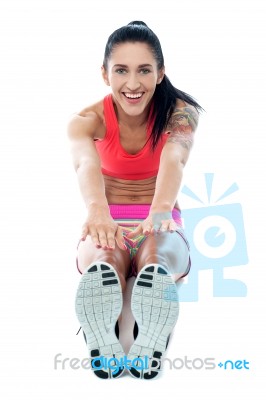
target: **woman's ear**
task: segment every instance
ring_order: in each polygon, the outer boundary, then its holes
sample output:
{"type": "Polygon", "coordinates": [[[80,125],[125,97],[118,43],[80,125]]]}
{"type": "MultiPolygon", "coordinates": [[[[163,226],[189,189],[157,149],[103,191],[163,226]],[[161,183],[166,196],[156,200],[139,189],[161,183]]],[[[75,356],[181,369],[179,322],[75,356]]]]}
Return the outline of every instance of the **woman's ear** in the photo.
{"type": "Polygon", "coordinates": [[[157,84],[160,84],[162,81],[164,77],[165,73],[165,67],[164,67],[159,71],[157,80],[157,84]]]}
{"type": "Polygon", "coordinates": [[[104,81],[107,86],[111,86],[110,85],[107,72],[104,66],[101,67],[102,76],[104,81]]]}

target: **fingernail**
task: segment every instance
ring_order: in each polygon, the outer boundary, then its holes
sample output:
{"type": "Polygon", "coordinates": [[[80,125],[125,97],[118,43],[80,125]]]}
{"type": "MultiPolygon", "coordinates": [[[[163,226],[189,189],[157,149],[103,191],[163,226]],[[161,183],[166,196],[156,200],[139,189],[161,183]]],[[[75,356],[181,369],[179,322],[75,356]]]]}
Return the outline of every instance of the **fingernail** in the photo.
{"type": "Polygon", "coordinates": [[[124,242],[123,246],[126,251],[127,249],[127,247],[125,243],[124,242]]]}

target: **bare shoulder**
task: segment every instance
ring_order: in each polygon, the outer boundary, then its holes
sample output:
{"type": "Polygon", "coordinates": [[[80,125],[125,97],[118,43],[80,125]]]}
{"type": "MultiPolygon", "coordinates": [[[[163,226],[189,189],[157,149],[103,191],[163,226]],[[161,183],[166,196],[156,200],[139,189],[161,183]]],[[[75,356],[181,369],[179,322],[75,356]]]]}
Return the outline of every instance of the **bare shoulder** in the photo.
{"type": "Polygon", "coordinates": [[[183,126],[183,131],[187,131],[185,127],[190,127],[189,131],[190,130],[195,131],[198,125],[199,113],[195,107],[179,99],[177,99],[176,106],[173,111],[168,124],[169,131],[170,131],[174,128],[178,127],[182,128],[183,126]]]}
{"type": "Polygon", "coordinates": [[[167,142],[178,143],[183,147],[188,150],[190,149],[193,143],[194,135],[198,125],[199,113],[195,107],[183,101],[178,99],[176,103],[176,106],[173,111],[167,126],[167,131],[170,132],[167,142]]]}
{"type": "Polygon", "coordinates": [[[94,139],[100,139],[104,137],[105,131],[105,126],[103,114],[103,100],[91,105],[72,115],[68,123],[68,135],[70,139],[79,139],[86,137],[90,137],[94,139]]]}

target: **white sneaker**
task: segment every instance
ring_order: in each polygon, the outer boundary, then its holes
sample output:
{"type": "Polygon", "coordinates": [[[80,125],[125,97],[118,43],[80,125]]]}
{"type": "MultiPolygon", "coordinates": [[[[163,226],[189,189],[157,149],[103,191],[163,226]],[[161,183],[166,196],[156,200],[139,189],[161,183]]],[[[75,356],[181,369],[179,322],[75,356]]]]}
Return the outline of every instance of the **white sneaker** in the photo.
{"type": "Polygon", "coordinates": [[[121,361],[125,356],[124,351],[116,335],[115,329],[118,318],[122,310],[123,299],[120,281],[117,273],[113,267],[109,264],[104,262],[97,262],[90,265],[85,273],[82,275],[77,292],[75,304],[77,316],[84,334],[91,359],[91,366],[96,376],[103,379],[116,378],[122,374],[124,367],[121,361]]]}
{"type": "Polygon", "coordinates": [[[161,370],[161,360],[166,349],[170,335],[178,319],[179,307],[176,282],[175,283],[170,274],[165,267],[157,264],[149,264],[142,269],[136,278],[132,291],[131,306],[133,315],[136,321],[138,329],[137,337],[131,348],[127,357],[131,363],[131,368],[129,371],[133,377],[144,379],[152,379],[156,377],[161,370]]]}

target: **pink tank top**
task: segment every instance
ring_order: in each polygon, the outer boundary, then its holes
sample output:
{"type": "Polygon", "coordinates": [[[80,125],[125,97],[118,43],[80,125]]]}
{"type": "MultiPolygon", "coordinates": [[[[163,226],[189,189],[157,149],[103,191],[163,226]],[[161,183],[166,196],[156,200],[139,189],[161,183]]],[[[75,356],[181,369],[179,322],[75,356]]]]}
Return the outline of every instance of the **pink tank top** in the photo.
{"type": "Polygon", "coordinates": [[[138,153],[133,155],[126,152],[120,142],[118,121],[115,112],[111,93],[104,98],[104,114],[106,127],[106,131],[104,139],[94,141],[101,161],[102,171],[103,174],[122,179],[135,180],[139,180],[149,178],[157,175],[159,167],[160,157],[162,149],[168,137],[168,133],[164,133],[158,143],[154,152],[152,151],[151,142],[148,138],[150,134],[151,127],[148,125],[147,134],[147,141],[143,148],[138,153]]]}

